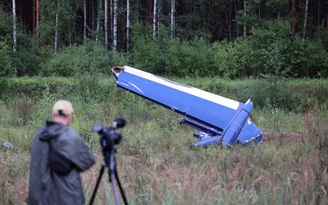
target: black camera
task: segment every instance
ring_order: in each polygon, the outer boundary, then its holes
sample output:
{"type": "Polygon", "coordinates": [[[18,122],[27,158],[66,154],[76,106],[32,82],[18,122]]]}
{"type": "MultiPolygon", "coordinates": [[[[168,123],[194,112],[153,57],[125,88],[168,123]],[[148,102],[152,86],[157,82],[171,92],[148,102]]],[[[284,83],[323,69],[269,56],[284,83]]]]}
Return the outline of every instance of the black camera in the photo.
{"type": "Polygon", "coordinates": [[[100,141],[103,149],[103,151],[108,151],[114,148],[114,145],[119,144],[122,138],[122,136],[120,132],[116,131],[117,128],[121,128],[125,126],[126,122],[125,119],[123,119],[119,118],[114,121],[112,126],[108,127],[104,127],[101,125],[93,125],[92,130],[93,132],[97,132],[98,133],[100,137],[100,141]]]}
{"type": "Polygon", "coordinates": [[[101,125],[93,125],[92,131],[98,133],[100,137],[100,141],[102,148],[104,159],[105,164],[103,164],[98,177],[96,186],[93,193],[90,201],[90,205],[93,203],[96,193],[98,187],[103,173],[105,168],[108,167],[109,180],[113,185],[113,190],[115,198],[116,204],[118,205],[119,201],[118,194],[116,188],[116,184],[119,186],[124,202],[126,205],[128,204],[125,196],[123,190],[122,186],[119,180],[116,168],[115,151],[114,146],[120,143],[122,137],[121,133],[116,131],[116,128],[124,127],[126,123],[125,119],[116,119],[113,123],[113,125],[109,127],[104,127],[101,125]]]}

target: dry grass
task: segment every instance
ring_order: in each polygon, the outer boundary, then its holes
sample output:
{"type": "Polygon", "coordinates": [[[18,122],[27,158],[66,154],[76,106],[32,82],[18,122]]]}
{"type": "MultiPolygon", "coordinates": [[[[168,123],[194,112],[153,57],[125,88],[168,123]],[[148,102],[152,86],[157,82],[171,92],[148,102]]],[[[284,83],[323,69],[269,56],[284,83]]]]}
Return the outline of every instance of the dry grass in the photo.
{"type": "MultiPolygon", "coordinates": [[[[109,124],[108,116],[127,116],[128,125],[122,129],[123,139],[117,147],[116,157],[118,174],[129,204],[177,204],[181,205],[194,204],[228,204],[315,204],[324,205],[328,203],[328,177],[327,172],[328,148],[327,108],[316,108],[305,114],[287,113],[277,110],[271,113],[266,110],[258,110],[252,114],[257,124],[264,132],[264,142],[259,146],[250,145],[246,147],[238,145],[228,149],[222,147],[203,149],[188,147],[192,142],[192,130],[188,128],[179,126],[177,120],[172,118],[172,114],[160,109],[155,109],[147,107],[139,108],[135,105],[135,116],[126,115],[129,109],[121,110],[114,105],[109,110],[107,102],[103,104],[96,104],[88,106],[76,103],[76,115],[72,127],[84,136],[88,144],[92,149],[97,159],[97,164],[87,171],[81,174],[87,203],[89,202],[97,180],[101,166],[103,162],[98,143],[98,135],[91,133],[91,125],[100,122],[104,124],[109,124]],[[85,107],[93,107],[89,111],[85,107]]],[[[0,204],[26,204],[28,190],[29,145],[35,132],[46,117],[48,106],[41,104],[39,111],[31,116],[27,115],[23,124],[11,115],[14,108],[3,104],[0,109],[2,111],[0,133],[1,142],[9,141],[20,148],[18,152],[6,150],[1,150],[0,159],[0,204]]],[[[106,169],[99,187],[94,204],[115,204],[112,187],[109,182],[106,169]]]]}

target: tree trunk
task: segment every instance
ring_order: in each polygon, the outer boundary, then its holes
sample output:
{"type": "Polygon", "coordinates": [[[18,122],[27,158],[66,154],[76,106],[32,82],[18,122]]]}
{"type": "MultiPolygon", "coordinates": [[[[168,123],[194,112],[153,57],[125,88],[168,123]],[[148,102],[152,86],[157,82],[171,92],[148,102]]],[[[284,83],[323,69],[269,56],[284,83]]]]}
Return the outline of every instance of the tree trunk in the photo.
{"type": "Polygon", "coordinates": [[[229,4],[229,8],[228,23],[228,32],[230,42],[232,39],[232,0],[228,1],[230,2],[229,4]]]}
{"type": "Polygon", "coordinates": [[[117,49],[117,0],[114,0],[113,3],[113,50],[116,51],[117,49]]]}
{"type": "Polygon", "coordinates": [[[171,0],[171,40],[172,42],[175,36],[175,0],[171,0]]]}
{"type": "Polygon", "coordinates": [[[33,3],[33,28],[32,30],[33,34],[36,34],[36,32],[39,26],[40,18],[39,10],[40,6],[40,0],[34,0],[33,3]]]}
{"type": "Polygon", "coordinates": [[[129,20],[130,16],[129,18],[130,14],[130,0],[127,0],[126,11],[126,48],[127,52],[129,52],[130,46],[130,18],[129,20]]]}
{"type": "Polygon", "coordinates": [[[158,4],[157,8],[158,6],[158,10],[157,14],[158,12],[157,17],[157,32],[159,35],[160,28],[160,24],[162,16],[162,11],[163,1],[161,0],[158,1],[158,4]]]}
{"type": "Polygon", "coordinates": [[[152,6],[153,1],[152,0],[148,0],[149,4],[148,5],[148,15],[149,13],[147,21],[151,22],[152,20],[153,19],[151,13],[153,12],[151,12],[153,8],[153,4],[152,6]]]}
{"type": "Polygon", "coordinates": [[[96,32],[96,36],[95,41],[98,42],[99,40],[100,25],[101,23],[101,16],[103,12],[102,7],[102,1],[100,0],[98,2],[98,6],[97,19],[96,32]]]}
{"type": "Polygon", "coordinates": [[[110,19],[109,21],[110,23],[109,30],[110,28],[109,35],[110,33],[109,37],[112,38],[113,38],[113,3],[114,5],[113,0],[110,0],[109,10],[110,12],[109,17],[110,15],[110,19]]]}
{"type": "Polygon", "coordinates": [[[321,0],[318,0],[317,3],[317,26],[319,27],[321,24],[321,0]]]}
{"type": "Polygon", "coordinates": [[[55,35],[54,50],[55,54],[58,50],[58,40],[59,36],[58,27],[58,17],[59,19],[58,15],[59,16],[58,12],[56,13],[55,22],[55,35]]]}
{"type": "MultiPolygon", "coordinates": [[[[92,0],[91,3],[92,1],[91,6],[91,11],[88,12],[91,14],[91,27],[92,31],[96,31],[97,20],[96,15],[97,9],[96,5],[97,7],[97,0],[92,0]]],[[[95,38],[95,32],[93,32],[92,37],[93,41],[95,38]]]]}
{"type": "Polygon", "coordinates": [[[157,0],[154,0],[153,11],[153,39],[155,39],[156,35],[156,19],[157,13],[156,15],[157,9],[157,0]]]}
{"type": "MultiPolygon", "coordinates": [[[[245,19],[244,18],[243,33],[243,38],[246,39],[247,37],[247,24],[245,19]]],[[[247,13],[247,2],[248,1],[244,0],[244,17],[246,17],[247,13]]]]}
{"type": "Polygon", "coordinates": [[[309,0],[306,0],[305,11],[304,19],[303,34],[302,40],[304,41],[306,33],[307,22],[308,14],[308,6],[309,0]]]}
{"type": "Polygon", "coordinates": [[[293,19],[292,20],[292,26],[293,36],[295,36],[296,30],[296,0],[292,0],[291,9],[291,15],[293,19]]]}
{"type": "Polygon", "coordinates": [[[87,0],[84,0],[84,4],[83,8],[84,14],[84,18],[83,33],[84,46],[86,44],[87,36],[87,0]]]}
{"type": "Polygon", "coordinates": [[[17,41],[16,26],[16,4],[15,0],[12,0],[12,7],[13,23],[13,52],[14,52],[18,51],[16,50],[17,48],[17,41]]]}
{"type": "Polygon", "coordinates": [[[105,32],[104,30],[105,36],[105,49],[107,50],[109,49],[108,34],[108,0],[105,0],[104,3],[104,28],[105,32]]]}
{"type": "MultiPolygon", "coordinates": [[[[12,7],[13,23],[13,53],[16,53],[17,49],[16,51],[17,47],[17,42],[16,27],[16,4],[15,0],[12,0],[12,7]]],[[[19,75],[18,74],[16,66],[15,69],[15,76],[19,75]]]]}

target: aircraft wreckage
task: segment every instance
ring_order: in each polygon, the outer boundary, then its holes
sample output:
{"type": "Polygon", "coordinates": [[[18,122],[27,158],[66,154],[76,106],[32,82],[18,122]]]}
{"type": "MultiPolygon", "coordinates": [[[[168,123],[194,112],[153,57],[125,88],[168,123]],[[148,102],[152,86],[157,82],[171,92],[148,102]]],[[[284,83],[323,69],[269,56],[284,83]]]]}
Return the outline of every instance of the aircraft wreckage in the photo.
{"type": "Polygon", "coordinates": [[[212,145],[217,145],[230,146],[237,143],[241,143],[244,145],[254,140],[258,144],[262,142],[262,131],[253,123],[249,117],[253,107],[253,103],[250,99],[245,103],[238,102],[215,94],[186,85],[175,82],[138,69],[126,66],[116,67],[111,69],[116,79],[116,85],[121,88],[129,91],[146,99],[158,104],[182,115],[184,117],[179,124],[186,124],[198,130],[200,134],[193,134],[199,140],[194,143],[194,146],[201,147],[206,147],[212,145]]]}

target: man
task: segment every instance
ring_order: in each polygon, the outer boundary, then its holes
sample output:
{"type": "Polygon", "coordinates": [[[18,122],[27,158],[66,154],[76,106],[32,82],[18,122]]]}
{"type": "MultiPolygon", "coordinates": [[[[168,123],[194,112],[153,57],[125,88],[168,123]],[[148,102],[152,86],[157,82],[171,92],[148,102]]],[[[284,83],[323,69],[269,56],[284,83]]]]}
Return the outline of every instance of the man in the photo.
{"type": "Polygon", "coordinates": [[[80,173],[88,169],[95,163],[95,159],[92,153],[83,140],[74,130],[67,128],[72,118],[73,108],[71,102],[64,100],[59,100],[53,105],[52,117],[53,121],[47,121],[38,131],[32,143],[31,151],[29,186],[28,203],[30,205],[50,205],[54,204],[58,205],[62,205],[66,204],[71,205],[77,204],[81,205],[85,203],[83,191],[80,177],[80,173]]]}

